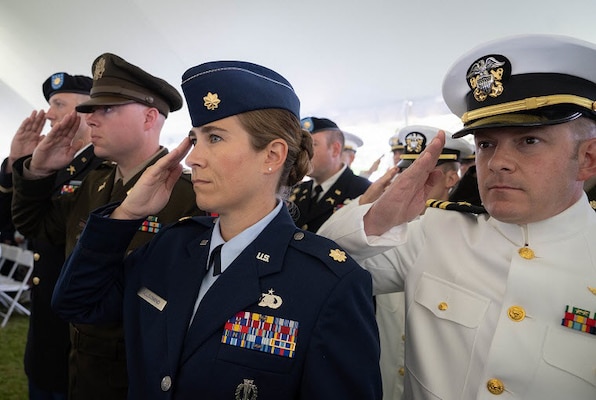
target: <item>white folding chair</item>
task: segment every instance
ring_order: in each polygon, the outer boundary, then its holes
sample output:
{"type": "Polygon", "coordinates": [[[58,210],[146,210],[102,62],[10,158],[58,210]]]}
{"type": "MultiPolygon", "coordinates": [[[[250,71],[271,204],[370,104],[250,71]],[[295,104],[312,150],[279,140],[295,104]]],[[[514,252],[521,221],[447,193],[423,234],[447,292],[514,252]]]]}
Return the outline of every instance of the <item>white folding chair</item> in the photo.
{"type": "Polygon", "coordinates": [[[7,308],[7,312],[0,312],[0,315],[3,319],[0,328],[4,328],[14,310],[28,316],[30,312],[20,301],[22,294],[29,289],[28,281],[33,271],[34,261],[34,255],[32,251],[15,246],[0,243],[0,270],[11,261],[12,265],[6,275],[0,273],[0,302],[7,308]]]}

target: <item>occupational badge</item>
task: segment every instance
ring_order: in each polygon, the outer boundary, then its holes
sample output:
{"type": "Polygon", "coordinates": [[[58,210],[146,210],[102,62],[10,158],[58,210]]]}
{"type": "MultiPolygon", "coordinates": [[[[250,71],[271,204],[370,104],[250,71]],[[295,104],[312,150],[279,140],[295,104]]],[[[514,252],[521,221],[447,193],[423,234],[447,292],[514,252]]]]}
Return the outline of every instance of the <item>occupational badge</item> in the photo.
{"type": "Polygon", "coordinates": [[[235,392],[235,400],[256,400],[258,393],[258,387],[254,384],[254,380],[250,379],[244,379],[243,382],[238,385],[235,392]]]}

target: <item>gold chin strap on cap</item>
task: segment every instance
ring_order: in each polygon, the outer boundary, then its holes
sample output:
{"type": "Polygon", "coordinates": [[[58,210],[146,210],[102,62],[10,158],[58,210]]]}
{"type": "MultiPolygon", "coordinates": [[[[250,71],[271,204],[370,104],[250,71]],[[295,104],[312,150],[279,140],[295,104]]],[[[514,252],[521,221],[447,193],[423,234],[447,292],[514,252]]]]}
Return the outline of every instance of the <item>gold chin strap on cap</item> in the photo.
{"type": "Polygon", "coordinates": [[[513,113],[521,111],[532,110],[549,106],[563,104],[570,104],[577,105],[592,111],[596,111],[596,101],[583,97],[572,95],[551,95],[549,96],[534,97],[525,99],[481,108],[464,113],[461,119],[464,124],[479,119],[504,114],[513,113]]]}

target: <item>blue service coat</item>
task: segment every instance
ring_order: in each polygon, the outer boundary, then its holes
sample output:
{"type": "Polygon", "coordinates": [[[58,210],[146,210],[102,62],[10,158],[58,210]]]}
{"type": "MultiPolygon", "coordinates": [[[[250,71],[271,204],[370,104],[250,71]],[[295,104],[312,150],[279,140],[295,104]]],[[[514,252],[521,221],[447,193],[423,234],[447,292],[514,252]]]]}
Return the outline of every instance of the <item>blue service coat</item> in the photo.
{"type": "Polygon", "coordinates": [[[296,228],[287,210],[284,206],[281,212],[223,273],[205,295],[190,326],[189,322],[206,267],[213,222],[212,217],[194,217],[165,228],[148,244],[124,258],[128,242],[137,230],[140,221],[119,221],[92,214],[77,246],[67,261],[54,293],[53,306],[62,317],[76,323],[102,323],[124,319],[129,376],[129,399],[146,399],[343,399],[365,400],[381,398],[378,333],[375,320],[370,276],[332,241],[296,228]],[[281,337],[286,348],[280,355],[258,350],[256,345],[246,344],[268,335],[273,325],[297,326],[295,337],[281,337]],[[255,330],[243,341],[229,340],[229,333],[235,329],[247,329],[244,322],[233,324],[238,312],[250,317],[262,330],[255,330]]]}

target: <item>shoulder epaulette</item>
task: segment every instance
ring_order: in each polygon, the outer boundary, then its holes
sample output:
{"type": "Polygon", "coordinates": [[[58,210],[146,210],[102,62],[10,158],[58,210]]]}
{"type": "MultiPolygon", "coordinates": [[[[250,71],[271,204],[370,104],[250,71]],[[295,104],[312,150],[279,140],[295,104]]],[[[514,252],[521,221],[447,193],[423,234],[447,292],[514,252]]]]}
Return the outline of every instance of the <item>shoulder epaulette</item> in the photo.
{"type": "Polygon", "coordinates": [[[426,202],[426,207],[443,209],[476,214],[482,214],[487,213],[486,209],[481,206],[477,206],[467,202],[458,202],[444,201],[432,199],[428,199],[426,202]]]}

